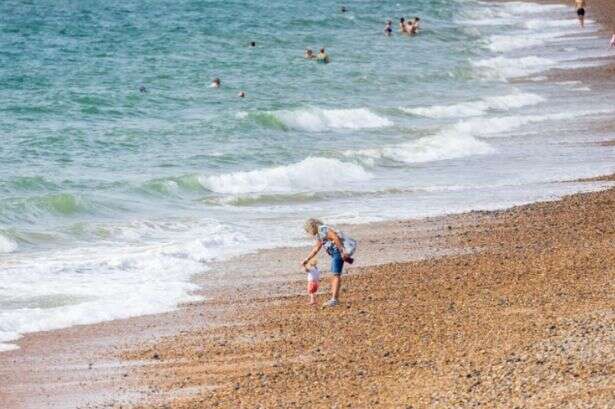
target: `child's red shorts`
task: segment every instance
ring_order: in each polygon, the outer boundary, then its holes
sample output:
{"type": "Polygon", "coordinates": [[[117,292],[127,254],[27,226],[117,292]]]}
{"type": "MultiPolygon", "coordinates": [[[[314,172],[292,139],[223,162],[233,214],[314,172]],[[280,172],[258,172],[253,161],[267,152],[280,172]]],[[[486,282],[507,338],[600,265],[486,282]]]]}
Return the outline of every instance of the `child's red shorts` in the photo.
{"type": "Polygon", "coordinates": [[[319,287],[319,283],[316,281],[309,281],[307,286],[308,294],[313,294],[317,292],[319,287]]]}

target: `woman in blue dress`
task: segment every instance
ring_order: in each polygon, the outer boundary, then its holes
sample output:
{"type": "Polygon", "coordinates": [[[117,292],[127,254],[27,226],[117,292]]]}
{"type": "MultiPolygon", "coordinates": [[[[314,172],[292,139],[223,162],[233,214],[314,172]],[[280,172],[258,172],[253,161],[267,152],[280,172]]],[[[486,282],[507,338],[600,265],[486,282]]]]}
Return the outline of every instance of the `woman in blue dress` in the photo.
{"type": "Polygon", "coordinates": [[[303,267],[324,247],[331,258],[331,272],[333,276],[331,282],[331,288],[332,298],[322,307],[333,307],[339,304],[339,295],[341,284],[341,276],[345,262],[350,264],[354,261],[351,257],[356,248],[356,242],[350,238],[345,236],[343,232],[336,230],[317,219],[308,219],[304,226],[305,230],[310,236],[315,238],[316,242],[310,253],[302,263],[303,267]]]}

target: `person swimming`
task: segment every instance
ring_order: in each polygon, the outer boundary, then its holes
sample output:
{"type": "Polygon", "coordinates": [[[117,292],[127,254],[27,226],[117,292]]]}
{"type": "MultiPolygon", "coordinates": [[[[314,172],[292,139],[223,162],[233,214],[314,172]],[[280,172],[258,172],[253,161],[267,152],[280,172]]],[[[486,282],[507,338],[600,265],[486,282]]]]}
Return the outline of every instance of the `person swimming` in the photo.
{"type": "Polygon", "coordinates": [[[210,87],[213,88],[219,88],[221,86],[221,82],[219,78],[216,78],[212,80],[210,87]]]}
{"type": "Polygon", "coordinates": [[[250,43],[250,47],[256,47],[256,42],[252,41],[250,43]]]}
{"type": "Polygon", "coordinates": [[[316,58],[316,57],[311,49],[306,49],[304,53],[304,58],[307,59],[312,59],[316,58]]]}
{"type": "Polygon", "coordinates": [[[148,92],[146,87],[142,85],[139,87],[139,91],[142,93],[146,93],[148,92]]]}
{"type": "Polygon", "coordinates": [[[341,8],[341,12],[344,13],[348,12],[348,8],[346,6],[342,6],[341,8]]]}
{"type": "Polygon", "coordinates": [[[385,25],[384,30],[385,35],[389,36],[392,35],[392,30],[393,32],[392,25],[392,21],[388,19],[385,25]]]}
{"type": "Polygon", "coordinates": [[[316,58],[317,62],[324,63],[326,64],[330,62],[330,59],[324,48],[321,48],[319,53],[317,57],[316,58]]]}
{"type": "Polygon", "coordinates": [[[415,17],[411,23],[409,23],[409,31],[410,35],[415,35],[417,34],[420,27],[420,19],[419,17],[415,17]]]}
{"type": "Polygon", "coordinates": [[[401,33],[405,33],[409,32],[407,30],[405,19],[406,18],[402,17],[401,16],[399,24],[400,31],[401,33]]]}
{"type": "Polygon", "coordinates": [[[246,94],[244,91],[240,91],[238,95],[238,97],[243,98],[247,95],[246,94]]]}

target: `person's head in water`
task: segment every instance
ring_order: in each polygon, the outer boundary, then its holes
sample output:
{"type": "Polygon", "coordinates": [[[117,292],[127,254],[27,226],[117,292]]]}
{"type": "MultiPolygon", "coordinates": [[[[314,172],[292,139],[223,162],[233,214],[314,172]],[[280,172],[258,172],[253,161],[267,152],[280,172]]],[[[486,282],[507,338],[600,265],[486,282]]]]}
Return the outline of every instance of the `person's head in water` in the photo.
{"type": "Polygon", "coordinates": [[[221,82],[219,78],[214,78],[211,83],[211,87],[215,88],[219,88],[221,84],[221,82]]]}
{"type": "Polygon", "coordinates": [[[386,35],[391,35],[393,30],[392,29],[392,22],[391,20],[387,20],[385,26],[384,31],[386,35]]]}
{"type": "Polygon", "coordinates": [[[243,98],[247,95],[245,93],[244,91],[240,91],[238,95],[238,97],[243,98]]]}
{"type": "Polygon", "coordinates": [[[344,6],[341,7],[341,12],[344,13],[348,11],[348,9],[344,6]]]}
{"type": "Polygon", "coordinates": [[[327,54],[325,50],[325,48],[321,48],[319,53],[316,59],[318,63],[324,63],[326,64],[330,62],[329,56],[327,54]]]}
{"type": "Polygon", "coordinates": [[[304,53],[304,58],[309,59],[313,59],[314,57],[314,55],[313,50],[309,49],[306,49],[304,53]]]}
{"type": "Polygon", "coordinates": [[[147,88],[145,86],[141,85],[139,88],[139,90],[141,93],[145,93],[147,92],[147,88]]]}
{"type": "Polygon", "coordinates": [[[251,43],[250,41],[250,47],[256,47],[256,42],[252,41],[251,43]]]}

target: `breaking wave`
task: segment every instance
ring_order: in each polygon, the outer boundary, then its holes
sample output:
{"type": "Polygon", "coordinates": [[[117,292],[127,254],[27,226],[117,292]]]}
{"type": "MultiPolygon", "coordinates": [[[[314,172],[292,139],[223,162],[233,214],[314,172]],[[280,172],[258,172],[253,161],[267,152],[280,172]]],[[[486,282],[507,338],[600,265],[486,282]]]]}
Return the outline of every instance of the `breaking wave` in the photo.
{"type": "Polygon", "coordinates": [[[451,105],[436,105],[428,107],[408,108],[401,108],[402,111],[416,115],[434,118],[463,117],[479,116],[484,114],[491,110],[499,110],[503,111],[527,106],[536,105],[545,101],[545,98],[533,93],[518,93],[502,96],[487,97],[480,100],[451,105]]]}
{"type": "Polygon", "coordinates": [[[309,108],[307,109],[285,110],[257,113],[243,113],[239,114],[240,119],[246,117],[251,118],[262,126],[283,129],[293,129],[311,132],[323,132],[329,130],[341,130],[345,129],[352,130],[387,127],[393,125],[392,121],[386,118],[376,114],[366,108],[346,109],[331,109],[309,108]]]}
{"type": "Polygon", "coordinates": [[[344,183],[359,182],[371,179],[371,174],[358,165],[328,158],[316,157],[309,157],[302,161],[289,165],[251,171],[244,171],[213,176],[204,176],[199,179],[203,187],[213,192],[227,194],[254,193],[271,193],[327,190],[344,183]]]}

